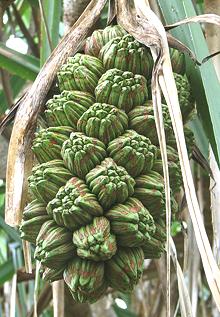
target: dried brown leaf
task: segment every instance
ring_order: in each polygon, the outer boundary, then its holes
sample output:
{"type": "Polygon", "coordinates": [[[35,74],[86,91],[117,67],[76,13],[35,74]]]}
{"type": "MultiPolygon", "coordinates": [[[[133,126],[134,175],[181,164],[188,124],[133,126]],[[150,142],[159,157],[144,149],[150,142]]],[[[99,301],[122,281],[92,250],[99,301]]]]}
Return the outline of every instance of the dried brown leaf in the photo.
{"type": "Polygon", "coordinates": [[[185,25],[191,23],[208,23],[215,24],[219,26],[220,26],[220,16],[219,16],[215,14],[202,14],[204,15],[200,15],[193,17],[187,18],[172,24],[168,25],[165,26],[165,29],[168,30],[172,29],[181,25],[185,25]]]}

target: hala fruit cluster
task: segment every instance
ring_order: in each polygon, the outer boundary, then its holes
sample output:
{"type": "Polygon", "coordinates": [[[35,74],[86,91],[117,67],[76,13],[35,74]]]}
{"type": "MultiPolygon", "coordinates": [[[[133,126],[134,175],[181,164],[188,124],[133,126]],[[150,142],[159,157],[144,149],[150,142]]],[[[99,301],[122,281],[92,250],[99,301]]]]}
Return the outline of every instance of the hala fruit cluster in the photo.
{"type": "MultiPolygon", "coordinates": [[[[20,230],[22,238],[36,245],[35,258],[40,261],[43,278],[52,282],[63,278],[76,301],[85,302],[93,302],[99,299],[109,287],[125,292],[131,291],[138,282],[143,271],[144,258],[159,258],[165,249],[166,232],[164,223],[165,205],[164,185],[161,160],[152,105],[150,85],[153,62],[149,49],[138,42],[118,25],[95,31],[86,41],[85,54],[78,53],[74,56],[67,59],[67,63],[62,66],[57,75],[60,93],[47,102],[44,115],[48,128],[39,128],[34,140],[32,149],[39,163],[35,166],[29,179],[29,185],[31,200],[25,208],[20,230]]],[[[179,94],[183,118],[186,123],[193,108],[193,102],[188,81],[185,72],[184,56],[177,51],[171,50],[171,57],[179,94]]],[[[168,142],[168,154],[172,191],[172,213],[176,213],[178,209],[174,194],[179,191],[182,182],[171,124],[167,106],[163,105],[166,135],[168,142]]]]}

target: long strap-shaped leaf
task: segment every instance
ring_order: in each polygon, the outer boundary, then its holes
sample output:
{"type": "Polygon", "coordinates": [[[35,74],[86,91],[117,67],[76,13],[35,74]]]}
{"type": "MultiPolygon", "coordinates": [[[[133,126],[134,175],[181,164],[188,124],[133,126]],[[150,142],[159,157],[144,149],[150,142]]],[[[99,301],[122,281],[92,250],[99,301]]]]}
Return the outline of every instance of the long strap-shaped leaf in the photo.
{"type": "Polygon", "coordinates": [[[92,0],[79,19],[65,36],[51,55],[40,72],[30,90],[22,100],[15,119],[9,147],[9,151],[7,169],[6,198],[6,212],[5,219],[8,224],[12,226],[19,225],[22,217],[22,211],[26,197],[25,193],[27,184],[26,177],[30,172],[31,168],[31,158],[27,156],[30,155],[30,150],[37,117],[43,105],[47,93],[52,83],[59,68],[65,61],[68,56],[77,52],[83,40],[87,35],[98,18],[107,0],[92,0]]]}
{"type": "MultiPolygon", "coordinates": [[[[163,26],[161,22],[158,18],[147,6],[143,5],[142,10],[146,15],[149,21],[154,25],[161,37],[161,43],[163,46],[164,51],[162,67],[162,73],[159,77],[159,82],[169,108],[170,113],[178,150],[184,185],[189,212],[191,217],[197,243],[200,253],[204,269],[208,283],[214,299],[220,312],[220,271],[215,261],[202,219],[194,185],[185,141],[181,115],[179,104],[177,91],[172,71],[169,55],[169,51],[166,34],[163,26]]],[[[194,19],[198,21],[200,19],[194,19]]]]}
{"type": "Polygon", "coordinates": [[[170,25],[166,25],[165,28],[167,30],[169,30],[178,26],[187,24],[192,23],[208,23],[215,24],[219,26],[220,26],[220,16],[219,16],[215,14],[202,14],[204,15],[200,15],[188,18],[182,20],[177,22],[170,25]]]}
{"type": "Polygon", "coordinates": [[[35,58],[34,56],[22,54],[14,50],[7,47],[4,43],[0,42],[0,67],[7,70],[11,73],[16,75],[24,79],[31,80],[33,81],[36,77],[39,71],[39,59],[35,58]]]}

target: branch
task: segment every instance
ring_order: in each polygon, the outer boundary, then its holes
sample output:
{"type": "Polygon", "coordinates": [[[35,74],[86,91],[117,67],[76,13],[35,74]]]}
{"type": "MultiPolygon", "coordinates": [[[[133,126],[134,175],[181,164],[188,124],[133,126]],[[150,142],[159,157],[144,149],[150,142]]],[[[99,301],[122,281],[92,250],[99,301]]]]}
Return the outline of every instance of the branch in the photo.
{"type": "Polygon", "coordinates": [[[9,7],[7,6],[9,6],[16,0],[2,0],[0,4],[0,6],[3,12],[9,7]]]}
{"type": "Polygon", "coordinates": [[[25,268],[21,268],[17,270],[17,282],[19,283],[27,281],[34,280],[35,278],[35,269],[33,269],[32,273],[27,273],[25,270],[25,268]]]}
{"type": "Polygon", "coordinates": [[[36,32],[39,39],[40,39],[41,35],[41,28],[40,15],[39,8],[34,7],[36,6],[31,6],[32,10],[32,14],[35,27],[36,32]]]}
{"type": "Polygon", "coordinates": [[[26,27],[15,5],[16,4],[12,4],[12,6],[14,13],[15,18],[19,27],[21,31],[25,37],[31,50],[36,57],[39,57],[39,50],[37,45],[34,41],[33,38],[26,27]]]}

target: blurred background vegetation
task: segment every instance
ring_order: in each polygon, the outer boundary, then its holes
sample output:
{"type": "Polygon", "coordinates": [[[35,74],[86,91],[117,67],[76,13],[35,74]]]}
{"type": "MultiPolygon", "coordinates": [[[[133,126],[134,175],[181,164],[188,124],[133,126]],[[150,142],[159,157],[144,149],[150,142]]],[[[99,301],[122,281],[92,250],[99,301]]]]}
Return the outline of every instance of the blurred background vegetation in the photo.
{"type": "MultiPolygon", "coordinates": [[[[0,5],[0,122],[4,119],[22,95],[27,91],[38,74],[41,67],[58,43],[61,38],[75,22],[89,2],[88,0],[27,0],[5,1],[1,0],[0,5]]],[[[4,130],[0,139],[0,316],[12,316],[23,317],[36,315],[36,309],[40,317],[54,316],[51,286],[41,280],[34,270],[32,274],[25,273],[22,245],[18,230],[7,225],[4,220],[5,175],[7,152],[12,127],[10,123],[4,130]]],[[[75,304],[65,288],[64,316],[102,316],[117,317],[131,316],[155,317],[164,316],[165,298],[164,299],[165,259],[145,261],[144,277],[133,294],[111,293],[94,305],[75,304]]],[[[188,57],[187,64],[187,73],[191,81],[196,99],[198,113],[189,124],[195,133],[197,145],[204,156],[208,161],[209,153],[209,144],[211,144],[214,154],[213,163],[216,167],[215,159],[219,163],[219,154],[220,130],[218,130],[219,108],[220,93],[218,80],[211,61],[199,69],[194,64],[188,57]]],[[[172,226],[172,231],[178,251],[179,259],[184,266],[184,271],[191,298],[194,317],[199,316],[210,316],[219,317],[220,315],[216,310],[200,263],[200,259],[193,234],[192,226],[185,208],[182,208],[179,218],[172,226]],[[192,252],[185,264],[187,251],[184,249],[184,245],[192,252]]],[[[220,1],[186,0],[159,0],[151,2],[153,8],[161,17],[164,23],[168,24],[196,14],[201,14],[205,12],[220,13],[220,1]]],[[[193,50],[200,61],[209,54],[204,35],[210,34],[210,50],[219,50],[220,34],[214,27],[207,28],[195,25],[178,28],[172,33],[193,50]]],[[[213,242],[213,220],[215,225],[218,221],[218,216],[211,218],[209,189],[210,183],[208,173],[200,168],[196,163],[192,163],[196,186],[207,229],[211,243],[213,242]]],[[[171,276],[172,294],[172,316],[178,316],[178,296],[176,275],[174,269],[171,276]]],[[[108,7],[106,6],[96,27],[101,28],[106,27],[108,7]]],[[[216,258],[220,250],[217,247],[216,258]]],[[[218,56],[214,62],[218,63],[218,56]]]]}

